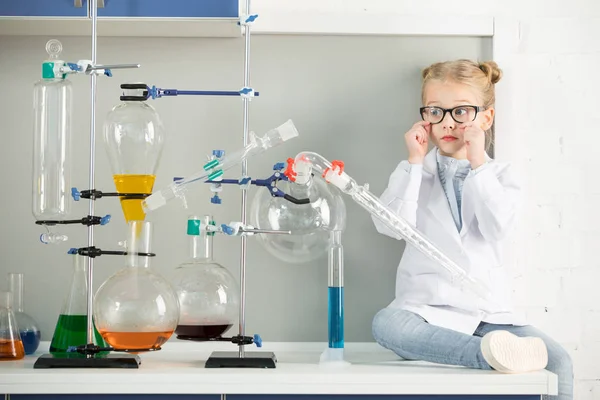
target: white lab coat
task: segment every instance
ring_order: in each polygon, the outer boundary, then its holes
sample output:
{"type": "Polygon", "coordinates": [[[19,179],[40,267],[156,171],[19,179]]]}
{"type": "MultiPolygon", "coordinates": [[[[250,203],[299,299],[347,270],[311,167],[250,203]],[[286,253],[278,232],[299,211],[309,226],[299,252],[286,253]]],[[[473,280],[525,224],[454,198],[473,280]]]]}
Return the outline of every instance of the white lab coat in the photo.
{"type": "MultiPolygon", "coordinates": [[[[510,298],[510,280],[503,262],[502,241],[508,236],[515,221],[519,200],[519,187],[512,176],[510,166],[487,158],[487,163],[475,173],[471,171],[464,181],[461,212],[463,224],[460,233],[455,224],[437,170],[436,154],[439,149],[433,148],[426,156],[422,165],[410,165],[406,160],[400,163],[390,177],[388,186],[380,197],[381,201],[411,224],[451,259],[471,275],[485,284],[491,291],[491,297],[486,301],[467,291],[463,291],[438,272],[437,265],[408,242],[397,271],[395,299],[389,306],[408,310],[419,314],[431,324],[470,334],[474,332],[481,321],[500,324],[524,325],[526,320],[512,309],[510,298]]],[[[402,240],[374,216],[373,220],[378,232],[402,240]]]]}

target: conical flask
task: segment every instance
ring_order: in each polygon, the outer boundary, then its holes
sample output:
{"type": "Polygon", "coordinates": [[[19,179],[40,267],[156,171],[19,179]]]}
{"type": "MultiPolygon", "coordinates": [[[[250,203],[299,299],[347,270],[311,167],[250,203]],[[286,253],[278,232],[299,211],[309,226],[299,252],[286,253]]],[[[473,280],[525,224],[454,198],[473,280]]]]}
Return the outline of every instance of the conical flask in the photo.
{"type": "Polygon", "coordinates": [[[169,339],[177,326],[179,318],[179,306],[176,292],[168,281],[150,268],[151,223],[142,221],[131,221],[129,225],[129,234],[127,240],[127,254],[124,258],[126,266],[104,282],[95,294],[94,309],[95,320],[99,331],[107,343],[116,350],[137,352],[157,349],[169,339]]]}
{"type": "MultiPolygon", "coordinates": [[[[164,129],[158,114],[154,108],[143,101],[142,89],[132,89],[125,92],[121,98],[122,102],[116,106],[108,113],[104,125],[104,144],[111,166],[117,193],[142,194],[151,194],[154,186],[156,172],[163,149],[164,139],[164,129]]],[[[145,220],[145,215],[141,203],[143,198],[131,198],[121,197],[121,205],[126,222],[145,220]]]]}
{"type": "MultiPolygon", "coordinates": [[[[71,349],[80,346],[88,344],[87,337],[87,269],[85,256],[73,255],[73,274],[68,294],[64,301],[62,309],[58,319],[50,346],[50,353],[54,354],[67,352],[71,349]]],[[[95,327],[94,326],[94,344],[100,347],[107,347],[95,327]]]]}
{"type": "Polygon", "coordinates": [[[206,229],[208,225],[215,225],[210,216],[199,217],[192,216],[188,218],[187,234],[189,238],[190,258],[176,269],[173,282],[178,295],[180,306],[180,313],[179,324],[175,332],[178,339],[189,340],[206,340],[219,337],[229,330],[238,319],[239,307],[239,287],[233,275],[223,266],[215,261],[212,256],[214,231],[209,233],[206,229]]]}
{"type": "Polygon", "coordinates": [[[24,311],[24,275],[21,273],[8,273],[9,285],[9,290],[12,294],[13,298],[13,309],[20,335],[26,355],[33,354],[37,349],[40,343],[41,335],[37,322],[29,315],[24,311]]]}
{"type": "Polygon", "coordinates": [[[12,292],[0,292],[0,361],[22,359],[25,355],[23,344],[21,340],[15,316],[14,315],[12,305],[12,292]]]}

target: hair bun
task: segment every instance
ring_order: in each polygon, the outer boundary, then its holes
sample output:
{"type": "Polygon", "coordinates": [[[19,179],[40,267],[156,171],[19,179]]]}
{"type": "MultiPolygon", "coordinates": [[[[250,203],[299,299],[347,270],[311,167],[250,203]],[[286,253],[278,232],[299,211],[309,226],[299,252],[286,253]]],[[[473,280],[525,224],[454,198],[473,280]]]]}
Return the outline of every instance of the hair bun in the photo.
{"type": "Polygon", "coordinates": [[[501,79],[502,75],[502,70],[498,66],[496,62],[492,61],[486,61],[479,64],[479,68],[485,73],[489,80],[492,84],[496,84],[501,79]]]}

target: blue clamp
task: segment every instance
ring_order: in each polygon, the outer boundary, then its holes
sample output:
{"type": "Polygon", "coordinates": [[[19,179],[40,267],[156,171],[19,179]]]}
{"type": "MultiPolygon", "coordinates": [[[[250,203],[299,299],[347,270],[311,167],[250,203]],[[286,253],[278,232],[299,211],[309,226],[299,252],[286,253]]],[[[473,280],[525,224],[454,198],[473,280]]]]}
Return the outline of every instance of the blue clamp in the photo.
{"type": "Polygon", "coordinates": [[[254,342],[258,348],[262,347],[262,338],[257,334],[255,334],[253,335],[254,339],[254,342]]]}
{"type": "Polygon", "coordinates": [[[75,63],[66,63],[69,68],[74,71],[80,72],[82,71],[82,67],[79,65],[75,63]]]}
{"type": "Polygon", "coordinates": [[[286,166],[286,164],[282,162],[278,162],[280,163],[276,163],[273,167],[273,170],[283,170],[286,166]]]}
{"type": "Polygon", "coordinates": [[[240,186],[248,186],[251,181],[251,177],[247,177],[240,179],[238,183],[239,183],[240,186]]]}
{"type": "Polygon", "coordinates": [[[81,197],[81,193],[76,189],[78,188],[72,188],[71,190],[71,194],[74,200],[75,201],[79,201],[81,197]]]}
{"type": "Polygon", "coordinates": [[[78,347],[76,346],[68,346],[67,351],[65,352],[69,353],[73,352],[77,352],[78,347]]]}
{"type": "Polygon", "coordinates": [[[112,77],[112,73],[110,69],[105,69],[104,71],[104,75],[108,77],[112,77]]]}
{"type": "Polygon", "coordinates": [[[216,158],[220,159],[224,156],[225,152],[224,150],[213,150],[212,153],[216,158]]]}
{"type": "Polygon", "coordinates": [[[214,204],[221,204],[222,202],[221,198],[217,195],[219,194],[215,194],[212,198],[211,196],[211,203],[214,204]]]}
{"type": "MultiPolygon", "coordinates": [[[[254,15],[249,15],[244,21],[245,24],[253,23],[258,17],[258,14],[252,14],[254,15]]],[[[238,25],[241,25],[240,21],[239,23],[238,21],[238,25]]]]}
{"type": "Polygon", "coordinates": [[[78,253],[78,249],[76,248],[72,248],[68,250],[68,254],[73,255],[79,254],[78,253]]]}
{"type": "Polygon", "coordinates": [[[223,232],[224,233],[228,235],[233,235],[234,233],[234,229],[229,226],[225,224],[221,224],[221,228],[223,232]]]}
{"type": "Polygon", "coordinates": [[[102,217],[100,221],[100,225],[103,226],[109,223],[111,218],[111,215],[107,215],[103,217],[102,217]]]}

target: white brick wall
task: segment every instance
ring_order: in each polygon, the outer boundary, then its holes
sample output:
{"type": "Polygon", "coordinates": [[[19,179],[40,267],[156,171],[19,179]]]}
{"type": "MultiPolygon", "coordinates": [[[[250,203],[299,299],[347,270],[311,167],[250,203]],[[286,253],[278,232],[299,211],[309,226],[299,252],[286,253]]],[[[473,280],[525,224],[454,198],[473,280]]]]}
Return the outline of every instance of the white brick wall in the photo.
{"type": "Polygon", "coordinates": [[[510,157],[521,174],[524,185],[523,217],[515,234],[516,242],[508,258],[513,264],[515,275],[515,301],[521,309],[526,311],[531,322],[561,342],[572,354],[575,364],[577,400],[600,399],[600,291],[597,286],[600,279],[600,181],[597,170],[597,155],[600,149],[600,1],[592,0],[452,0],[252,0],[253,10],[348,11],[418,15],[424,14],[505,16],[520,19],[519,61],[513,98],[518,111],[517,131],[520,147],[510,157]]]}

